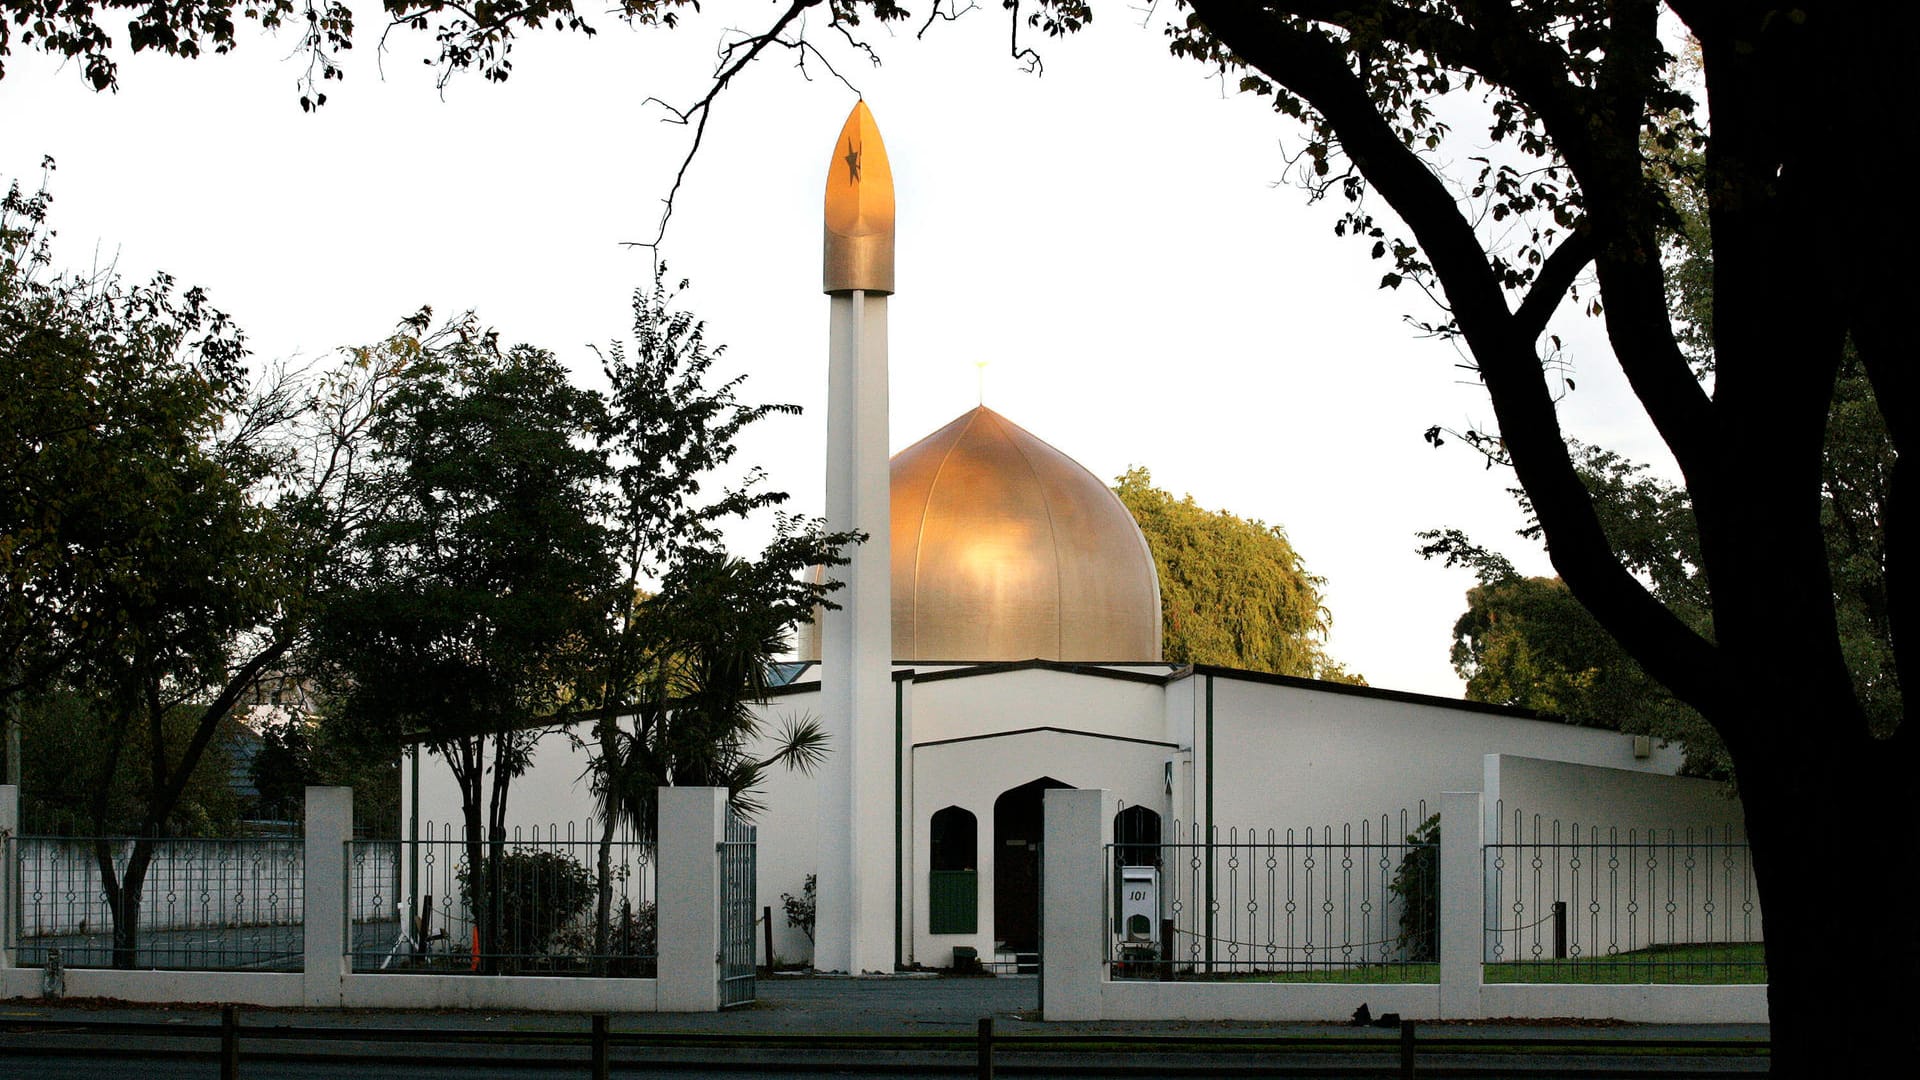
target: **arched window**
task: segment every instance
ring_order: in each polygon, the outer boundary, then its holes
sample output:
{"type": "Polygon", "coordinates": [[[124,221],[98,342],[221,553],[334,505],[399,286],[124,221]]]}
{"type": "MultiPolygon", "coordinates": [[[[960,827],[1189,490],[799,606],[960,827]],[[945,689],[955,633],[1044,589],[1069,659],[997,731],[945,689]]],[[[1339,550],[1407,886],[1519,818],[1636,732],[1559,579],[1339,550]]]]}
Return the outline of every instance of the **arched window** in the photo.
{"type": "Polygon", "coordinates": [[[930,827],[929,932],[936,934],[973,933],[977,931],[977,892],[978,826],[975,814],[957,806],[949,806],[933,813],[930,827]]]}
{"type": "Polygon", "coordinates": [[[1114,838],[1118,866],[1157,866],[1161,864],[1161,819],[1158,813],[1140,806],[1129,806],[1118,812],[1114,820],[1114,838]]]}

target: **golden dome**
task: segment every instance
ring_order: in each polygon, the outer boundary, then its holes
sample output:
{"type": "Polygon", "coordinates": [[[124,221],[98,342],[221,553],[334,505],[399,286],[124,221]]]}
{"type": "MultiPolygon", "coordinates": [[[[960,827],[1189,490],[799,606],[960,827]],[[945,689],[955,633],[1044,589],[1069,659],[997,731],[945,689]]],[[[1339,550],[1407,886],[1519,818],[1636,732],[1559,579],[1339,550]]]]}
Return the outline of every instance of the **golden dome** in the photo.
{"type": "MultiPolygon", "coordinates": [[[[1065,661],[1160,661],[1161,615],[1156,569],[1148,546],[1127,509],[1104,483],[1068,456],[982,405],[892,457],[890,473],[893,656],[900,661],[988,661],[1038,658],[1065,661]]],[[[802,632],[801,657],[818,658],[818,634],[802,632]]]]}

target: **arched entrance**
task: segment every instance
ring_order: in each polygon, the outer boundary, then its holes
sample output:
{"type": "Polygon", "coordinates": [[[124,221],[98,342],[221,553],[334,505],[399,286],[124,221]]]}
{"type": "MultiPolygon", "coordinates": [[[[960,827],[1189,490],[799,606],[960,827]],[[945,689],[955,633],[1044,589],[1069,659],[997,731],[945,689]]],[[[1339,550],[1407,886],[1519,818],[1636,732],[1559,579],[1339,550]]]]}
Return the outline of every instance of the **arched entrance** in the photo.
{"type": "Polygon", "coordinates": [[[1037,950],[1039,939],[1040,844],[1043,828],[1042,802],[1044,790],[1072,787],[1050,777],[1043,777],[1003,792],[994,803],[994,935],[1009,951],[1022,952],[1037,950]]]}

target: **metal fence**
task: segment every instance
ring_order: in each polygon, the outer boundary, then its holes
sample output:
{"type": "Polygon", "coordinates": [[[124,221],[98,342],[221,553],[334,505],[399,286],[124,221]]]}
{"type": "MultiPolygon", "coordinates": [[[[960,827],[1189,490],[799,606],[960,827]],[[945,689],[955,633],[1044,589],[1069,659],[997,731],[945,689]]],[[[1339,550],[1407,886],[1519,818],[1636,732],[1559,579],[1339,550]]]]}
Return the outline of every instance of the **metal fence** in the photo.
{"type": "MultiPolygon", "coordinates": [[[[139,896],[138,931],[132,952],[121,957],[123,966],[183,970],[298,970],[304,943],[304,856],[298,839],[156,839],[139,896]]],[[[17,964],[42,966],[56,948],[65,967],[102,967],[115,965],[114,919],[102,873],[103,858],[112,866],[115,880],[123,883],[137,841],[126,837],[105,838],[22,836],[9,841],[7,864],[17,876],[19,902],[13,924],[17,964]]]]}
{"type": "Polygon", "coordinates": [[[757,828],[731,808],[726,812],[724,839],[720,846],[720,873],[721,969],[719,979],[720,1006],[724,1008],[752,1003],[756,998],[756,931],[760,916],[757,900],[757,828]]]}
{"type": "Polygon", "coordinates": [[[1171,842],[1113,844],[1107,852],[1113,891],[1109,962],[1115,977],[1157,978],[1262,977],[1291,981],[1436,981],[1438,948],[1438,844],[1430,837],[1434,823],[1422,803],[1418,808],[1342,826],[1276,830],[1200,828],[1173,824],[1171,842]]]}
{"type": "Polygon", "coordinates": [[[1496,813],[1499,829],[1484,850],[1486,885],[1486,981],[1765,983],[1762,922],[1748,846],[1729,829],[1626,829],[1568,824],[1501,808],[1496,813]]]}
{"type": "Polygon", "coordinates": [[[453,824],[426,824],[418,841],[404,840],[388,855],[351,841],[347,862],[354,910],[382,910],[382,918],[361,920],[350,935],[355,970],[654,976],[657,958],[655,844],[621,837],[611,842],[607,930],[602,948],[598,925],[599,831],[592,822],[513,829],[500,843],[471,846],[453,824]]]}

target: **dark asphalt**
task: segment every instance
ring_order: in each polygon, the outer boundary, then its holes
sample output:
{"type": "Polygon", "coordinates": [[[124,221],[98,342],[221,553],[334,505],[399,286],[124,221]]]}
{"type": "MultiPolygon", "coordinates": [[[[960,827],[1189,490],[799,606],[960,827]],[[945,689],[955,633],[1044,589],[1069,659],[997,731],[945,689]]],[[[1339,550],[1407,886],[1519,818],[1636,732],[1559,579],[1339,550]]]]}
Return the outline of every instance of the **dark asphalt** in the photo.
{"type": "MultiPolygon", "coordinates": [[[[982,1017],[993,1017],[995,1036],[1105,1036],[1112,1040],[1070,1047],[997,1049],[994,1062],[1002,1075],[1154,1076],[1199,1075],[1271,1076],[1399,1075],[1398,1032],[1325,1023],[1172,1022],[1041,1022],[1037,1017],[1039,982],[1032,978],[881,978],[778,977],[761,980],[758,1003],[716,1014],[621,1014],[611,1017],[612,1032],[736,1038],[734,1046],[614,1046],[616,1076],[800,1074],[920,1077],[932,1073],[974,1075],[978,1061],[972,1045],[797,1048],[751,1044],[757,1041],[826,1036],[874,1037],[973,1036],[982,1017]],[[1367,1038],[1367,1044],[1318,1050],[1299,1046],[1235,1047],[1243,1039],[1346,1039],[1367,1038]],[[1206,1046],[1131,1047],[1116,1041],[1136,1036],[1214,1038],[1206,1046]]],[[[505,1036],[587,1031],[587,1017],[554,1013],[257,1010],[242,1011],[242,1030],[320,1028],[351,1034],[344,1040],[243,1038],[241,1077],[352,1077],[361,1080],[466,1074],[506,1077],[587,1075],[584,1046],[500,1045],[381,1039],[399,1029],[505,1036]]],[[[1517,1023],[1419,1024],[1419,1039],[1497,1039],[1502,1048],[1423,1045],[1417,1054],[1421,1076],[1708,1076],[1765,1072],[1764,1054],[1660,1050],[1594,1055],[1636,1040],[1765,1042],[1766,1025],[1611,1025],[1517,1023]],[[1539,1039],[1575,1040],[1571,1047],[1524,1045],[1539,1039]]],[[[137,1066],[136,1077],[217,1077],[211,1038],[170,1039],[158,1034],[117,1037],[22,1027],[18,1021],[114,1021],[194,1028],[218,1023],[218,1009],[202,1006],[154,1007],[92,1002],[0,1001],[0,1076],[101,1077],[100,1051],[137,1066]]]]}

